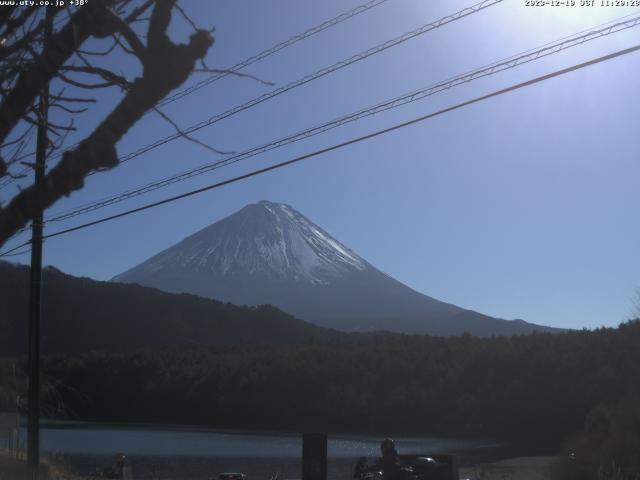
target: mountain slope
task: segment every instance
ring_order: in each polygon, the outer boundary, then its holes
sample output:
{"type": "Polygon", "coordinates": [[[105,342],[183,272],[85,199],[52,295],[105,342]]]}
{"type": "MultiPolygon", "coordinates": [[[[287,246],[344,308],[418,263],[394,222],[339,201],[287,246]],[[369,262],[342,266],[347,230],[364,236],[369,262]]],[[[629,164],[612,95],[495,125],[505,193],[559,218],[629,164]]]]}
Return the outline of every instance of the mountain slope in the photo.
{"type": "MultiPolygon", "coordinates": [[[[108,351],[129,351],[168,345],[174,346],[183,344],[222,345],[259,342],[276,343],[294,343],[335,338],[340,333],[318,327],[297,319],[271,306],[253,307],[240,307],[188,294],[176,295],[141,286],[102,282],[70,276],[50,267],[43,270],[42,311],[42,340],[44,353],[69,353],[95,350],[108,351]]],[[[0,262],[0,355],[16,355],[25,353],[27,335],[29,271],[27,267],[0,262]]]]}
{"type": "Polygon", "coordinates": [[[387,330],[396,332],[453,335],[465,332],[483,336],[520,334],[534,331],[550,331],[554,329],[524,322],[497,319],[442,302],[415,291],[377,269],[294,209],[287,205],[263,201],[245,207],[236,213],[205,228],[114,278],[115,282],[134,283],[155,287],[168,292],[187,292],[232,303],[249,305],[272,304],[296,316],[320,325],[347,331],[387,330]]]}

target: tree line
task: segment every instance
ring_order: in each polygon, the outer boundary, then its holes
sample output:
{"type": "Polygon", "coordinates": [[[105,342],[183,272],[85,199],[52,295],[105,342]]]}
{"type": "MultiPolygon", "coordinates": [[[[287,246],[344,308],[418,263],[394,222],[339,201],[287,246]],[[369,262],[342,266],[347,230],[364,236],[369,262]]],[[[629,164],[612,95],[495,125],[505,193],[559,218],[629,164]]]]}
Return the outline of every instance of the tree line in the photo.
{"type": "Polygon", "coordinates": [[[640,322],[634,321],[610,328],[561,334],[542,334],[484,339],[466,335],[450,338],[379,333],[351,335],[287,345],[189,346],[143,350],[135,353],[95,353],[49,357],[44,361],[44,372],[71,417],[83,420],[195,424],[219,427],[290,430],[323,429],[336,432],[411,433],[426,435],[472,435],[504,439],[555,448],[566,438],[582,430],[589,412],[599,405],[613,406],[630,398],[640,398],[640,322]]]}

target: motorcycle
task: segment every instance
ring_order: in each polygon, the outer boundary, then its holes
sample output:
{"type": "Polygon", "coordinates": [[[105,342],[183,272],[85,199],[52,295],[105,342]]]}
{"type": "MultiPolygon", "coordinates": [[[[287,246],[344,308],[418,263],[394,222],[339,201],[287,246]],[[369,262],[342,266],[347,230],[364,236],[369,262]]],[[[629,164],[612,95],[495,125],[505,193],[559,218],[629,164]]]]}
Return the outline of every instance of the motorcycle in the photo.
{"type": "Polygon", "coordinates": [[[364,456],[359,459],[354,467],[353,479],[358,480],[458,480],[458,471],[454,456],[448,455],[399,455],[399,468],[394,479],[384,479],[384,472],[380,469],[374,468],[376,464],[370,464],[364,456]]]}

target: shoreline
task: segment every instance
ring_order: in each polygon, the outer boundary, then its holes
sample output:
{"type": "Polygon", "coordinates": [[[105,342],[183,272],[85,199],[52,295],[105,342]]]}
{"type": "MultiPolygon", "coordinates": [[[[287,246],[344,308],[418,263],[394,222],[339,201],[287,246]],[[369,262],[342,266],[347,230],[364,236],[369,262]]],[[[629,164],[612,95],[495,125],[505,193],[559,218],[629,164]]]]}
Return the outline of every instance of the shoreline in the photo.
{"type": "MultiPolygon", "coordinates": [[[[41,427],[49,427],[59,429],[89,429],[93,428],[110,429],[135,429],[157,431],[173,431],[213,433],[264,436],[294,437],[302,435],[302,431],[279,429],[217,426],[213,425],[145,422],[85,420],[47,418],[41,420],[41,427]]],[[[444,434],[438,433],[426,434],[411,432],[404,433],[400,432],[361,432],[345,430],[326,432],[329,437],[349,439],[368,438],[378,438],[382,439],[388,437],[411,440],[425,438],[433,438],[460,441],[469,440],[473,441],[486,442],[488,447],[502,447],[508,445],[508,441],[489,438],[485,436],[473,434],[466,435],[462,434],[444,434]]],[[[26,427],[26,418],[21,418],[20,422],[22,427],[26,427]]]]}
{"type": "MultiPolygon", "coordinates": [[[[459,468],[459,480],[552,480],[553,467],[556,457],[552,456],[521,456],[496,461],[480,462],[473,465],[459,468]]],[[[68,480],[83,480],[89,478],[87,468],[83,468],[68,459],[45,456],[43,468],[57,478],[68,480]]],[[[330,480],[342,479],[345,474],[349,476],[352,463],[343,458],[340,462],[331,462],[334,468],[330,468],[330,480]]],[[[246,467],[251,476],[256,476],[255,468],[251,468],[240,459],[236,459],[236,467],[246,467]]],[[[0,451],[0,466],[8,468],[6,452],[0,451]]],[[[17,464],[24,464],[24,460],[18,461],[13,460],[8,463],[13,464],[13,468],[9,468],[15,473],[21,469],[17,464]]],[[[171,468],[167,478],[180,478],[179,469],[171,468]]],[[[185,478],[201,478],[201,476],[192,471],[185,478]]],[[[287,473],[294,474],[299,466],[298,462],[294,462],[295,468],[287,473]]],[[[132,465],[135,471],[139,469],[141,465],[134,461],[132,465]]],[[[263,459],[265,468],[271,462],[263,459]]],[[[170,458],[164,458],[165,462],[172,463],[170,458]]],[[[0,468],[0,474],[10,472],[2,472],[3,468],[0,468]]],[[[103,462],[96,462],[96,467],[103,462]]],[[[212,469],[209,473],[215,473],[212,469]]],[[[216,465],[217,468],[223,465],[216,465]]]]}
{"type": "Polygon", "coordinates": [[[494,462],[483,463],[469,467],[463,467],[459,469],[459,476],[461,480],[522,480],[551,480],[553,477],[553,465],[556,457],[552,456],[523,456],[519,457],[510,458],[494,462]]]}

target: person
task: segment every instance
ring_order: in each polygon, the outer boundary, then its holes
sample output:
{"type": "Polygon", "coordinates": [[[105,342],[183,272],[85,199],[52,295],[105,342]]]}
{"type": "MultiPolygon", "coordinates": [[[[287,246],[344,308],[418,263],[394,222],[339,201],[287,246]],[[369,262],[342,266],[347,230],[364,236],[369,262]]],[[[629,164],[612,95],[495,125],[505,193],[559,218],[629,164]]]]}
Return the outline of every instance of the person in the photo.
{"type": "Polygon", "coordinates": [[[395,442],[390,438],[385,438],[381,444],[381,452],[382,456],[376,464],[366,469],[366,471],[382,471],[385,480],[402,480],[407,477],[410,472],[405,468],[401,466],[398,454],[395,446],[395,442]]]}
{"type": "Polygon", "coordinates": [[[126,456],[121,453],[116,456],[115,466],[115,470],[116,478],[120,480],[124,480],[125,476],[126,456]]]}
{"type": "Polygon", "coordinates": [[[357,462],[354,468],[353,478],[355,479],[359,479],[363,477],[364,473],[366,473],[367,469],[368,469],[368,465],[366,457],[360,457],[357,462]]]}

